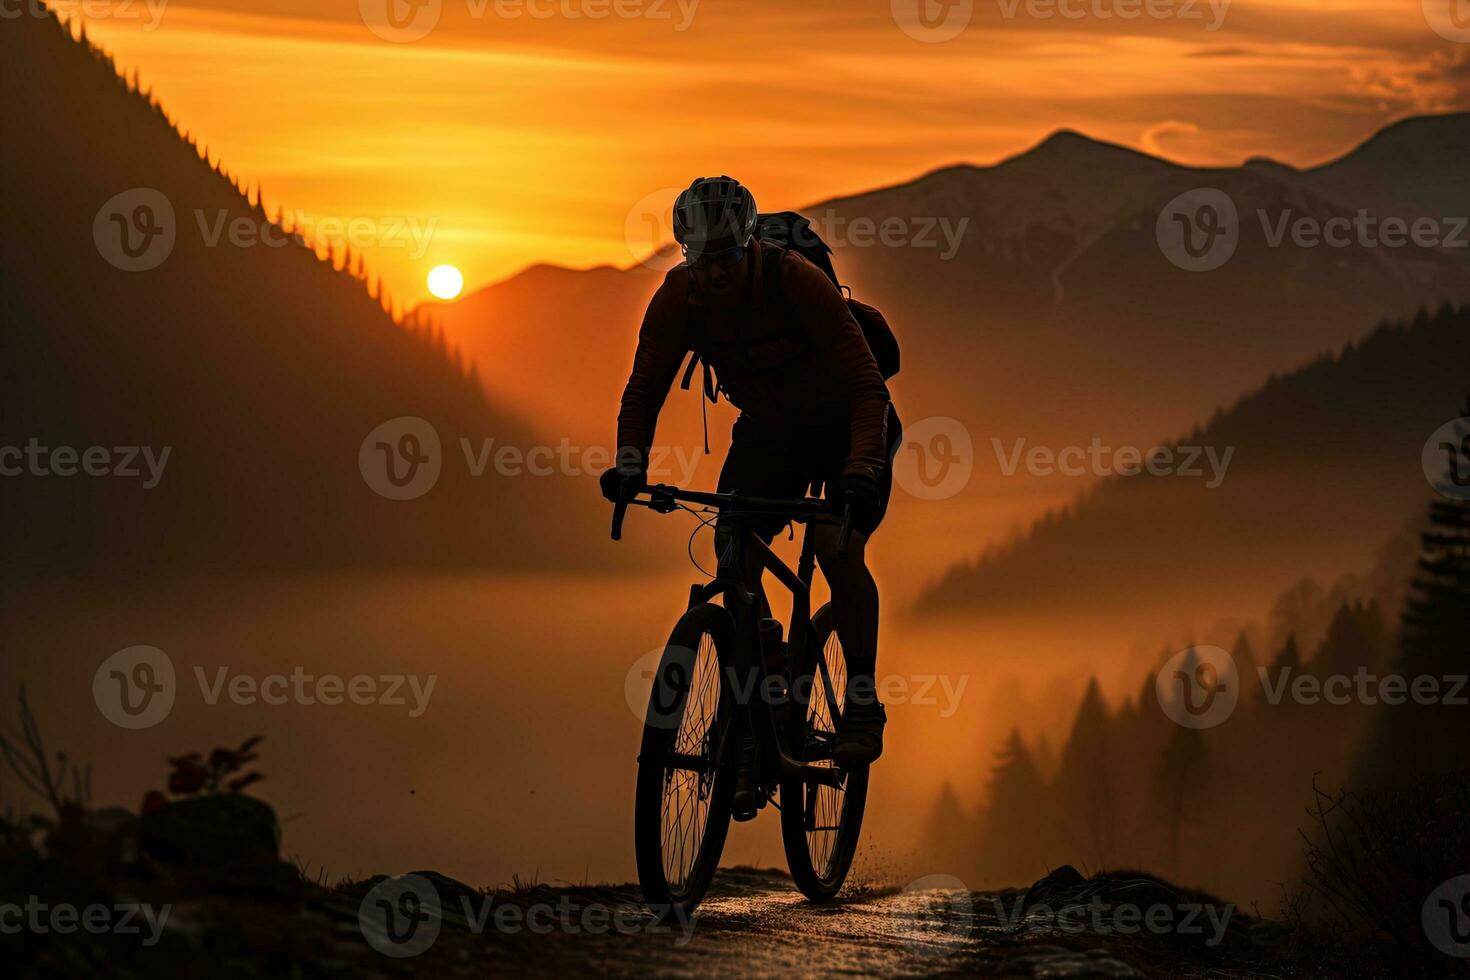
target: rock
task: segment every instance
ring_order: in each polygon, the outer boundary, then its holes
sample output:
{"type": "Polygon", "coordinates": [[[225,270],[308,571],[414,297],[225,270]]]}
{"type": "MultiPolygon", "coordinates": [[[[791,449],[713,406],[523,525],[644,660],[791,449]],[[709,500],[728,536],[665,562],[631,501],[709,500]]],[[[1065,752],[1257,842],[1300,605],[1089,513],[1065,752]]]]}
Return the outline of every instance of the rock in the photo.
{"type": "Polygon", "coordinates": [[[271,806],[252,797],[230,794],[199,797],[171,802],[144,815],[139,822],[139,846],[148,855],[165,864],[210,867],[256,860],[276,862],[281,829],[271,806]]]}
{"type": "Polygon", "coordinates": [[[1063,865],[1037,881],[1029,888],[1023,900],[1022,909],[1028,909],[1041,903],[1056,904],[1058,899],[1068,895],[1087,881],[1072,865],[1063,865]]]}

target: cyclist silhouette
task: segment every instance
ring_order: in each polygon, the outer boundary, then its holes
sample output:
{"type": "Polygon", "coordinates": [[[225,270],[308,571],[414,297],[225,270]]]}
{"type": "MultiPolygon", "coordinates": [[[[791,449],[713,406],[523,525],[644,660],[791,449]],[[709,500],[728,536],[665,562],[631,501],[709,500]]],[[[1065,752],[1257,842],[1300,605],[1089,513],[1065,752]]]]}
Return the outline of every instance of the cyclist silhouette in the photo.
{"type": "MultiPolygon", "coordinates": [[[[857,767],[880,756],[886,715],[874,688],[880,598],[865,562],[865,545],[884,517],[892,486],[892,461],[902,431],[879,367],[841,292],[825,274],[801,255],[755,236],[758,211],[752,194],[736,180],[722,176],[696,179],[674,204],[674,233],[686,260],[669,271],[646,311],[630,376],[623,392],[617,426],[618,465],[602,473],[601,488],[610,501],[646,486],[646,464],[660,410],[686,353],[693,350],[718,377],[718,387],[739,410],[718,490],[775,498],[799,497],[820,486],[833,501],[852,494],[853,528],[846,558],[839,557],[837,528],[815,528],[818,561],[831,588],[836,629],[848,662],[846,705],[833,755],[838,764],[857,767]]],[[[759,565],[747,563],[747,586],[765,602],[759,565]]],[[[780,520],[755,526],[768,542],[782,527],[780,520]]],[[[730,538],[717,524],[716,553],[725,554],[730,538]]]]}

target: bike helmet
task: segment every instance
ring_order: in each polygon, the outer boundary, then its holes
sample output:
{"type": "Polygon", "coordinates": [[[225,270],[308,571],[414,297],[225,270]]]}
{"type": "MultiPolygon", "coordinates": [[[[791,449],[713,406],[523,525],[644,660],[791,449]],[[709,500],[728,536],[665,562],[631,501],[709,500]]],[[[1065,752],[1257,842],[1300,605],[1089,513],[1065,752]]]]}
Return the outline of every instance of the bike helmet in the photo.
{"type": "Polygon", "coordinates": [[[678,196],[673,209],[674,238],[688,253],[697,255],[709,252],[717,252],[749,244],[757,225],[757,207],[751,192],[732,177],[722,176],[698,178],[678,196]]]}

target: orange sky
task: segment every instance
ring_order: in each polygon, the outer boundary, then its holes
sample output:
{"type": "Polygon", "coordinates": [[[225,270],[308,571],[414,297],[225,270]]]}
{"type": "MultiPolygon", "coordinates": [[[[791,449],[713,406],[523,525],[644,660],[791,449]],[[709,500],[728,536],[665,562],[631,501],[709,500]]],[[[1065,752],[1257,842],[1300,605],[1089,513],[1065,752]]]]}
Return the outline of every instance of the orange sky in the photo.
{"type": "Polygon", "coordinates": [[[1470,45],[1445,38],[1430,21],[1470,42],[1470,19],[1447,21],[1449,0],[1290,0],[1065,0],[372,0],[71,0],[55,8],[85,12],[89,33],[161,96],[166,108],[246,181],[263,185],[268,206],[302,210],[311,218],[357,219],[356,243],[398,296],[419,300],[428,268],[443,261],[459,265],[471,290],[536,261],[626,264],[649,245],[641,211],[665,206],[669,189],[705,172],[731,172],[750,184],[764,207],[793,206],[907,179],[949,162],[996,162],[1063,126],[1194,164],[1234,163],[1261,153],[1304,166],[1336,156],[1394,117],[1470,105],[1470,45]],[[1177,16],[1149,17],[1145,3],[1177,16]],[[916,1],[933,16],[916,20],[916,1]],[[390,1],[401,19],[383,18],[390,1]]]}

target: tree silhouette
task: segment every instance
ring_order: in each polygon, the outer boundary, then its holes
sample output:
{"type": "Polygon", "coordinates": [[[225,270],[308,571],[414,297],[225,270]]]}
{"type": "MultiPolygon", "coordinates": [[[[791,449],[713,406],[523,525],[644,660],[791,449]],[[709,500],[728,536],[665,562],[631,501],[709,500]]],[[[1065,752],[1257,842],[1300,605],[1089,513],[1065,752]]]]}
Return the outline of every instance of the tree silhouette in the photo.
{"type": "Polygon", "coordinates": [[[1248,703],[1254,700],[1260,689],[1260,680],[1257,668],[1258,662],[1252,645],[1246,631],[1241,629],[1231,651],[1231,656],[1236,666],[1239,678],[1241,703],[1248,703]]]}
{"type": "Polygon", "coordinates": [[[1108,711],[1097,680],[1093,678],[1086,689],[1069,737],[1062,751],[1057,780],[1061,833],[1094,868],[1111,864],[1115,854],[1117,822],[1114,767],[1117,763],[1111,743],[1108,711]]]}
{"type": "MultiPolygon", "coordinates": [[[[1410,703],[1380,706],[1375,731],[1363,756],[1360,779],[1369,785],[1411,785],[1429,776],[1470,770],[1470,709],[1463,701],[1470,693],[1458,679],[1470,673],[1470,550],[1470,500],[1450,498],[1429,503],[1429,527],[1421,534],[1421,552],[1401,617],[1399,654],[1393,668],[1411,684],[1429,677],[1436,681],[1439,697],[1431,704],[1410,703]],[[1460,703],[1448,703],[1456,695],[1460,703]]],[[[1450,451],[1461,472],[1470,472],[1470,403],[1467,399],[1450,451]]]]}
{"type": "Polygon", "coordinates": [[[1320,677],[1335,675],[1353,675],[1360,667],[1371,669],[1379,662],[1388,639],[1380,608],[1376,602],[1348,602],[1340,607],[1329,625],[1326,636],[1309,666],[1311,672],[1320,677]]]}
{"type": "Polygon", "coordinates": [[[1180,875],[1184,868],[1182,844],[1186,826],[1200,822],[1205,818],[1208,809],[1206,805],[1212,774],[1212,758],[1203,730],[1174,725],[1174,729],[1154,767],[1151,790],[1154,811],[1165,835],[1167,860],[1170,874],[1180,875]]]}
{"type": "Polygon", "coordinates": [[[1049,842],[1046,838],[1047,821],[1041,818],[1048,812],[1049,802],[1043,781],[1019,731],[1014,729],[998,753],[988,781],[986,809],[980,821],[980,851],[985,860],[987,873],[1001,881],[1025,880],[1044,872],[1049,842]]]}

